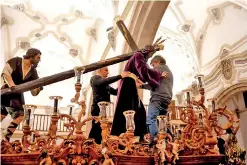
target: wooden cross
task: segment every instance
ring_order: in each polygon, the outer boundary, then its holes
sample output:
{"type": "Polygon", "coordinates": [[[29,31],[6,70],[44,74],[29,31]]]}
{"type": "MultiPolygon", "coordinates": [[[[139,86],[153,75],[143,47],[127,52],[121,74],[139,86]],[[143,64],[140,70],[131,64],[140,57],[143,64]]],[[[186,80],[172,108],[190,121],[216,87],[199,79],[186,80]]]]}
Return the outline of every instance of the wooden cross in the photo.
{"type": "Polygon", "coordinates": [[[139,49],[137,45],[134,40],[129,31],[122,20],[120,20],[116,22],[117,25],[124,37],[126,41],[132,50],[133,51],[135,51],[139,49]]]}

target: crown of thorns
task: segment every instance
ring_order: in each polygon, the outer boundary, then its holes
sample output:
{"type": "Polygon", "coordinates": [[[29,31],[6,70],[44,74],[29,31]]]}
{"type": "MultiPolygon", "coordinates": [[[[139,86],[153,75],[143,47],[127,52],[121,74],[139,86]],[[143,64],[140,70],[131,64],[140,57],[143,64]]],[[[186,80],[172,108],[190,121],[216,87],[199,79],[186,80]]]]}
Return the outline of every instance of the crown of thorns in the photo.
{"type": "Polygon", "coordinates": [[[143,53],[154,52],[159,51],[164,49],[164,47],[163,42],[167,39],[160,40],[163,38],[161,37],[157,39],[154,43],[154,44],[151,45],[151,44],[146,45],[144,49],[142,51],[143,53]]]}

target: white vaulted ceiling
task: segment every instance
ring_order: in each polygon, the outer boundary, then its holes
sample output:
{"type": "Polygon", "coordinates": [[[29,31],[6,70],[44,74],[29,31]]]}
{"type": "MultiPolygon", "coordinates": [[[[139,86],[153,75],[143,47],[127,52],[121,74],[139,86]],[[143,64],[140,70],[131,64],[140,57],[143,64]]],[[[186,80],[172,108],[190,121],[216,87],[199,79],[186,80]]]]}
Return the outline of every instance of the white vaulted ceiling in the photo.
{"type": "MultiPolygon", "coordinates": [[[[114,19],[119,18],[124,19],[127,26],[128,24],[128,15],[133,3],[126,0],[120,1],[98,0],[100,1],[86,0],[81,1],[75,0],[44,0],[40,1],[36,0],[3,0],[1,3],[1,16],[2,20],[1,29],[1,69],[9,58],[16,56],[22,56],[30,46],[40,49],[42,53],[41,61],[37,69],[40,78],[71,69],[76,66],[80,66],[92,63],[113,55],[112,54],[118,53],[110,49],[115,38],[108,36],[111,31],[107,32],[108,27],[115,26],[114,19]]],[[[60,95],[64,97],[63,101],[63,105],[68,105],[74,94],[74,79],[70,79],[62,82],[46,86],[44,90],[36,97],[32,97],[29,92],[25,93],[27,103],[42,105],[46,105],[50,102],[48,96],[55,95],[60,95]]],[[[83,76],[83,87],[87,89],[92,72],[83,76]]]]}

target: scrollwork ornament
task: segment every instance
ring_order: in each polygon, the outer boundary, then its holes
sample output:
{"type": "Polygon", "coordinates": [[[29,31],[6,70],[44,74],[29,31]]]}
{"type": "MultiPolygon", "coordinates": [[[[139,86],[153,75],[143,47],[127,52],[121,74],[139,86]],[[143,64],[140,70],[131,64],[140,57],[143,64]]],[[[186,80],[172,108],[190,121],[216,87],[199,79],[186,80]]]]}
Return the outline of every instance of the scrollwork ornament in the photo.
{"type": "Polygon", "coordinates": [[[221,63],[221,70],[223,75],[226,80],[230,80],[232,77],[232,71],[233,73],[232,69],[233,70],[232,66],[232,62],[229,58],[228,60],[222,60],[221,63]]]}

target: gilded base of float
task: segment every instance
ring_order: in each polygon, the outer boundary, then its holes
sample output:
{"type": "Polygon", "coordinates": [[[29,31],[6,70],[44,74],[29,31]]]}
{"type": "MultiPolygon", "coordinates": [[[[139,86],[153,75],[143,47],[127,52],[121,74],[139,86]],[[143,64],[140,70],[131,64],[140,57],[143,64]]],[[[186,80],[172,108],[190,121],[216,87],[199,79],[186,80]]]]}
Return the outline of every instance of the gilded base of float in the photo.
{"type": "MultiPolygon", "coordinates": [[[[180,156],[179,158],[176,162],[177,165],[195,165],[193,164],[202,165],[209,165],[207,164],[214,165],[218,165],[223,158],[225,156],[221,155],[208,155],[206,156],[180,156]]],[[[38,158],[39,154],[39,153],[35,154],[1,154],[1,164],[6,165],[32,165],[37,164],[36,159],[38,158]]],[[[154,158],[149,156],[131,156],[115,155],[113,154],[114,159],[114,163],[118,165],[134,165],[132,164],[139,165],[149,165],[154,164],[154,158]]]]}

